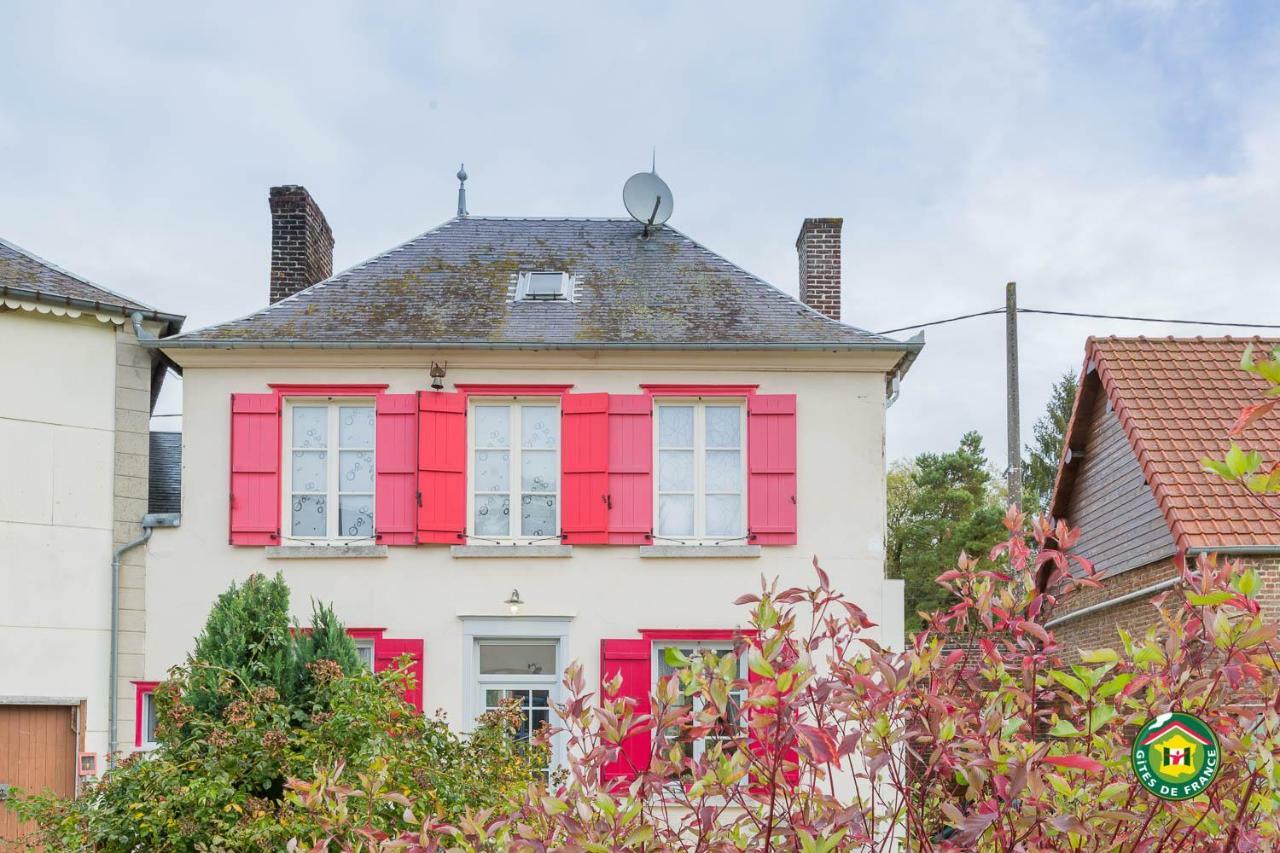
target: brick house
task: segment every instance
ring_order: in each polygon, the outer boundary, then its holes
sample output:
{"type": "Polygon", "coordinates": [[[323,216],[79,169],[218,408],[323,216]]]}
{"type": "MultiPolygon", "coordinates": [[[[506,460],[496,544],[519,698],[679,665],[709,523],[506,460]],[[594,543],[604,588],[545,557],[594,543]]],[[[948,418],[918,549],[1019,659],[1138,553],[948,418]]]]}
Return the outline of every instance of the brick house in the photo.
{"type": "Polygon", "coordinates": [[[184,368],[180,528],[158,531],[149,544],[147,676],[136,685],[144,717],[154,681],[183,659],[216,594],[254,572],[283,572],[300,610],[310,598],[332,602],[375,670],[409,652],[421,687],[409,699],[422,709],[442,708],[463,727],[502,696],[522,698],[532,727],[547,718],[560,689],[556,675],[571,659],[583,662],[589,681],[623,673],[625,693],[644,699],[663,670],[663,647],[723,648],[747,615],[731,601],[774,575],[785,585],[810,583],[815,553],[838,586],[870,611],[883,643],[902,643],[902,583],[884,578],[884,413],[922,343],[892,340],[840,323],[840,219],[805,220],[798,241],[801,302],[667,226],[650,233],[632,219],[485,217],[465,213],[343,273],[331,275],[333,236],[318,205],[302,187],[278,187],[270,192],[273,235],[269,304],[246,317],[149,344],[184,368]]]}
{"type": "MultiPolygon", "coordinates": [[[[1231,444],[1227,432],[1242,407],[1257,401],[1267,384],[1239,368],[1246,338],[1108,338],[1088,339],[1085,363],[1048,514],[1082,529],[1075,551],[1092,561],[1105,578],[1101,588],[1076,590],[1062,597],[1046,620],[1068,652],[1115,645],[1118,626],[1137,636],[1157,621],[1151,598],[1179,585],[1173,557],[1182,549],[1192,558],[1198,553],[1212,552],[1257,566],[1265,580],[1261,597],[1272,618],[1280,618],[1280,524],[1273,513],[1239,488],[1201,470],[1201,457],[1221,458],[1231,444]]],[[[1280,446],[1280,420],[1271,417],[1252,425],[1238,441],[1270,455],[1280,446]]],[[[1255,348],[1269,350],[1277,342],[1254,339],[1255,348]]]]}
{"type": "MultiPolygon", "coordinates": [[[[0,240],[0,445],[5,451],[0,483],[0,731],[0,798],[8,785],[69,795],[77,790],[77,751],[103,756],[133,730],[133,680],[143,675],[145,550],[139,546],[148,512],[149,418],[167,368],[164,356],[141,341],[179,331],[183,320],[82,278],[6,241],[0,240]]],[[[0,845],[20,831],[14,813],[0,807],[0,845]]]]}

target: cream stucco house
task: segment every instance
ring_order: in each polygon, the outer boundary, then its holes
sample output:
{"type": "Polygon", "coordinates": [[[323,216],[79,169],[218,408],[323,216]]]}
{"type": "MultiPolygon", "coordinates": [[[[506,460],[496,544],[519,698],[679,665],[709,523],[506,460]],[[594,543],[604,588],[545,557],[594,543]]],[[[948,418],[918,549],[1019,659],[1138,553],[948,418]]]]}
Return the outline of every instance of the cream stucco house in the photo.
{"type": "MultiPolygon", "coordinates": [[[[146,678],[154,682],[185,655],[215,595],[254,572],[283,572],[301,609],[310,598],[332,602],[376,668],[406,651],[416,657],[422,686],[412,700],[424,709],[442,708],[464,725],[502,696],[522,696],[533,727],[558,695],[557,674],[571,659],[584,662],[589,680],[623,671],[626,691],[646,695],[660,673],[661,647],[724,644],[746,616],[733,598],[757,587],[761,575],[808,584],[816,554],[837,584],[865,606],[889,644],[902,641],[902,589],[884,576],[884,412],[921,343],[890,340],[840,323],[840,220],[806,219],[798,240],[802,302],[794,299],[669,227],[648,235],[632,220],[459,216],[350,270],[331,276],[332,235],[318,206],[302,187],[276,187],[271,194],[273,233],[271,303],[247,317],[146,344],[183,367],[182,526],[156,531],[148,546],[146,678]]],[[[139,703],[151,685],[140,679],[139,703]]]]}
{"type": "MultiPolygon", "coordinates": [[[[75,790],[77,751],[106,756],[114,741],[109,734],[113,621],[118,648],[116,729],[124,743],[132,743],[134,697],[131,681],[143,676],[145,549],[123,547],[142,538],[148,499],[148,432],[151,407],[166,371],[163,354],[139,345],[139,339],[175,333],[183,321],[76,276],[0,239],[0,445],[5,451],[0,481],[0,737],[0,784],[36,789],[49,786],[67,795],[75,790]],[[118,569],[118,618],[113,620],[113,563],[118,569]]],[[[12,814],[0,809],[0,840],[12,833],[12,814]]]]}

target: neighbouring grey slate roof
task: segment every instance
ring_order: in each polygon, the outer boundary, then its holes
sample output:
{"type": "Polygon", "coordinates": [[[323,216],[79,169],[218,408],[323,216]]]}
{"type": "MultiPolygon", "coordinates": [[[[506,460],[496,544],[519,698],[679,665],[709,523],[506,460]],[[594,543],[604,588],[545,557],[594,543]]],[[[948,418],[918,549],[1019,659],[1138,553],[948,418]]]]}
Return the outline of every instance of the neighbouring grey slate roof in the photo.
{"type": "Polygon", "coordinates": [[[879,348],[907,352],[920,348],[917,342],[902,343],[833,321],[669,227],[660,229],[647,241],[640,239],[642,226],[630,219],[566,219],[469,216],[456,218],[402,245],[246,317],[167,339],[162,346],[504,346],[673,348],[711,346],[751,348],[879,348]],[[564,271],[574,277],[573,299],[568,301],[514,301],[515,282],[521,271],[564,271]]]}
{"type": "Polygon", "coordinates": [[[159,312],[150,306],[88,281],[53,264],[16,245],[0,239],[0,295],[6,294],[28,299],[79,308],[127,314],[140,310],[147,318],[167,321],[174,332],[180,327],[184,317],[159,312]]]}
{"type": "Polygon", "coordinates": [[[148,513],[181,513],[181,478],[182,434],[178,432],[151,431],[150,436],[148,513]]]}

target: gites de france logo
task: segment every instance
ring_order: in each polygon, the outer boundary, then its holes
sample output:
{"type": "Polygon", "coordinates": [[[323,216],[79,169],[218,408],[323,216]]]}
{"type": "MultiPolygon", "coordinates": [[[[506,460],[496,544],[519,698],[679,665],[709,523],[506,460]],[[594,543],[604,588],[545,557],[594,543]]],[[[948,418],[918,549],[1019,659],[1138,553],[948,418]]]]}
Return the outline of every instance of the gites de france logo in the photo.
{"type": "Polygon", "coordinates": [[[1193,715],[1175,712],[1162,714],[1148,722],[1138,733],[1133,742],[1131,757],[1133,768],[1142,786],[1157,797],[1168,800],[1184,800],[1203,792],[1217,775],[1220,765],[1220,749],[1216,735],[1209,726],[1193,715]]]}

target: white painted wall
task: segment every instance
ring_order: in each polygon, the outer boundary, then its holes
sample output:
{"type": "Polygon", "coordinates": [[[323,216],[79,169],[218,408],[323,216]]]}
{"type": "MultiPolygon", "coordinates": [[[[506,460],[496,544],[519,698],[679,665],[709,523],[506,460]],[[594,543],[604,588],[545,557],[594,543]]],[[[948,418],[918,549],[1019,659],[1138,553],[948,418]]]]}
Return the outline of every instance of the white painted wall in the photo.
{"type": "Polygon", "coordinates": [[[87,699],[86,749],[104,754],[107,748],[107,673],[109,650],[110,557],[112,544],[116,326],[88,317],[78,318],[0,309],[0,445],[4,450],[0,470],[0,653],[0,695],[87,699]]]}
{"type": "Polygon", "coordinates": [[[464,615],[508,618],[503,601],[514,587],[522,592],[525,618],[569,616],[567,658],[583,661],[589,683],[598,681],[600,639],[638,636],[639,628],[725,628],[743,624],[748,613],[730,603],[739,593],[757,590],[760,576],[782,576],[784,585],[813,582],[811,559],[816,554],[835,582],[893,634],[883,639],[901,644],[901,589],[883,579],[884,497],[884,372],[893,361],[893,354],[552,353],[445,353],[344,351],[173,351],[184,367],[183,515],[180,529],[156,531],[148,548],[146,677],[163,678],[166,668],[183,660],[216,595],[253,572],[284,572],[298,618],[308,616],[311,598],[332,602],[348,627],[386,627],[387,636],[425,638],[425,705],[460,719],[464,708],[464,615]],[[635,546],[577,546],[568,559],[458,559],[444,546],[392,547],[384,559],[270,560],[261,549],[228,545],[229,402],[231,393],[266,392],[270,383],[388,383],[393,394],[424,389],[431,360],[449,361],[447,387],[455,383],[573,383],[575,392],[638,393],[640,383],[758,383],[760,393],[798,393],[799,545],[765,548],[759,559],[641,559],[635,546]]]}

